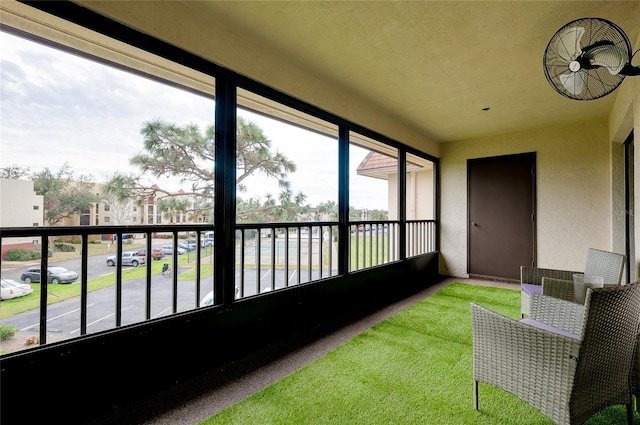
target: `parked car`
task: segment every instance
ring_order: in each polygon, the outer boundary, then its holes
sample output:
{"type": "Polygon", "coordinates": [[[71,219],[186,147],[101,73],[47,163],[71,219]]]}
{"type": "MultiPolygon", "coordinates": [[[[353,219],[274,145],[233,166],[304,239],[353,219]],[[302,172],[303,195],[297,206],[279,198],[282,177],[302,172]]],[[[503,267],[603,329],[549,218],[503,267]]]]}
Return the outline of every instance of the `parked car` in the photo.
{"type": "Polygon", "coordinates": [[[191,244],[186,242],[182,242],[178,244],[178,247],[183,249],[187,252],[195,251],[197,249],[197,245],[194,243],[195,244],[191,244]]]}
{"type": "MultiPolygon", "coordinates": [[[[173,255],[173,246],[171,245],[164,245],[161,250],[166,255],[173,255]]],[[[187,250],[179,246],[178,245],[177,251],[178,255],[181,255],[187,252],[187,250]]]]}
{"type": "MultiPolygon", "coordinates": [[[[134,251],[127,252],[122,253],[121,261],[122,265],[129,265],[135,267],[142,264],[145,264],[146,260],[145,256],[138,255],[138,252],[134,251]]],[[[117,262],[117,256],[109,256],[106,260],[107,266],[115,266],[117,262]]]]}
{"type": "Polygon", "coordinates": [[[213,300],[214,302],[213,295],[213,291],[208,292],[205,297],[201,300],[200,307],[203,307],[213,305],[213,300]]]}
{"type": "MultiPolygon", "coordinates": [[[[197,248],[197,240],[195,239],[188,239],[184,241],[183,244],[188,246],[191,251],[195,251],[197,248]]],[[[202,244],[201,245],[202,247],[202,244]]]]}
{"type": "MultiPolygon", "coordinates": [[[[200,237],[200,243],[201,247],[210,247],[214,245],[214,237],[213,232],[207,232],[207,234],[200,237]]],[[[197,241],[194,238],[190,240],[194,243],[197,241]]]]}
{"type": "MultiPolygon", "coordinates": [[[[165,257],[165,255],[162,251],[161,249],[156,248],[152,248],[151,254],[151,258],[154,260],[159,260],[165,257]]],[[[143,248],[135,252],[139,255],[139,256],[146,257],[146,248],[143,248]]]]}
{"type": "Polygon", "coordinates": [[[0,279],[0,300],[6,300],[23,296],[33,293],[33,288],[29,284],[17,282],[17,281],[9,279],[0,279]]]}
{"type": "MultiPolygon", "coordinates": [[[[75,282],[78,278],[78,273],[74,271],[71,271],[63,267],[54,266],[48,268],[48,274],[47,283],[59,284],[70,283],[75,282]]],[[[26,283],[37,282],[41,282],[41,270],[39,266],[31,267],[24,271],[20,279],[26,283]]]]}
{"type": "Polygon", "coordinates": [[[151,257],[155,260],[159,260],[165,257],[165,255],[162,251],[162,250],[157,248],[153,248],[151,253],[151,257]]]}
{"type": "MultiPolygon", "coordinates": [[[[214,304],[214,295],[213,291],[209,291],[201,301],[200,303],[200,307],[202,307],[209,306],[214,304]]],[[[239,288],[237,285],[235,288],[235,295],[237,299],[239,292],[239,288]]]]}

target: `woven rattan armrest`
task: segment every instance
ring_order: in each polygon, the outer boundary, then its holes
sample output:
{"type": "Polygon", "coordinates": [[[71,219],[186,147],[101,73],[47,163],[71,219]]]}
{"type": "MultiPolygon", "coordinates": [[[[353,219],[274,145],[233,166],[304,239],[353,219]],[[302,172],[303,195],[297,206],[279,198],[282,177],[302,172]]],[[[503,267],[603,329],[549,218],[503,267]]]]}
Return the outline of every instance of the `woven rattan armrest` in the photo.
{"type": "Polygon", "coordinates": [[[471,302],[474,356],[474,380],[496,386],[526,400],[537,408],[548,402],[546,394],[556,394],[548,385],[557,386],[559,393],[571,387],[581,341],[573,338],[544,330],[501,315],[471,302]],[[554,377],[548,376],[552,372],[554,377]]]}

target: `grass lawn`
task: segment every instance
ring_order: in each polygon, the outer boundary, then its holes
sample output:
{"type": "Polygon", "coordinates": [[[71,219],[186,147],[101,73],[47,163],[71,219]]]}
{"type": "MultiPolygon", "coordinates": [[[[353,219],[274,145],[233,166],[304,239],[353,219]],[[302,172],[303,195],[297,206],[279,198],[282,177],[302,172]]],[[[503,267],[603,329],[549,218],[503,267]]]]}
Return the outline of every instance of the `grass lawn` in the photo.
{"type": "MultiPolygon", "coordinates": [[[[412,424],[458,425],[463,424],[498,425],[552,425],[551,421],[528,404],[507,392],[484,384],[480,385],[480,412],[473,409],[473,364],[470,307],[472,301],[515,319],[520,315],[520,291],[454,283],[366,331],[290,375],[201,422],[207,425],[232,424],[291,424],[302,425],[365,424],[369,425],[412,424]]],[[[625,406],[613,406],[595,415],[584,425],[610,425],[626,423],[625,406]]]]}

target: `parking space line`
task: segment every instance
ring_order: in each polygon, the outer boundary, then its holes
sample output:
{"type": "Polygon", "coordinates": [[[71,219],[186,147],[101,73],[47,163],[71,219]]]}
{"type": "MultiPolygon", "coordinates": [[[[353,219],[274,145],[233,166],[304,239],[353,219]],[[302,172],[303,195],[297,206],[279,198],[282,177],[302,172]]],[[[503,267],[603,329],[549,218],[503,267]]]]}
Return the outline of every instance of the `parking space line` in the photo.
{"type": "Polygon", "coordinates": [[[161,316],[162,315],[166,312],[170,310],[171,310],[171,308],[167,308],[161,311],[157,314],[152,317],[152,318],[156,318],[161,316]]]}
{"type": "MultiPolygon", "coordinates": [[[[81,309],[74,309],[64,313],[47,319],[47,322],[49,322],[56,319],[67,315],[78,311],[81,309]]],[[[32,325],[31,325],[24,328],[20,329],[21,331],[28,330],[34,327],[39,326],[39,323],[36,324],[32,325]]],[[[87,306],[91,306],[94,304],[90,304],[87,306]]]]}
{"type": "MultiPolygon", "coordinates": [[[[111,314],[105,316],[87,324],[87,328],[95,324],[115,315],[115,313],[111,313],[111,314]]],[[[80,330],[80,328],[77,329],[72,331],[71,330],[70,334],[78,333],[80,330]]],[[[127,307],[122,309],[121,311],[125,311],[133,307],[133,305],[131,305],[127,307]]]]}

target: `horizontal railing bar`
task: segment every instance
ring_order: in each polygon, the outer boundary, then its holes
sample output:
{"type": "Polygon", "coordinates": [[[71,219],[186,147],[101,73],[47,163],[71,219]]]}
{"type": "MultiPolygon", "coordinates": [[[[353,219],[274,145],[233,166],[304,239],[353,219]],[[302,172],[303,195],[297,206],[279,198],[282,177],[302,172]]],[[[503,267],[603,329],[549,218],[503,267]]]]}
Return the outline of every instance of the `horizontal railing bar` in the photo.
{"type": "Polygon", "coordinates": [[[329,226],[336,226],[340,223],[332,221],[321,222],[295,222],[273,223],[238,223],[234,226],[238,229],[253,229],[258,228],[269,229],[292,228],[312,227],[329,226]]]}
{"type": "Polygon", "coordinates": [[[206,225],[193,224],[171,225],[159,225],[151,225],[93,226],[49,226],[27,227],[8,227],[0,229],[1,237],[17,237],[28,236],[36,234],[43,234],[55,236],[60,235],[104,234],[112,234],[119,233],[123,234],[138,233],[166,233],[190,231],[194,232],[199,230],[204,231],[213,231],[214,227],[210,224],[206,225]]]}
{"type": "MultiPolygon", "coordinates": [[[[129,225],[87,226],[49,226],[27,227],[7,227],[0,229],[2,237],[18,237],[42,234],[55,236],[60,235],[109,234],[120,233],[124,234],[133,233],[143,233],[147,234],[160,233],[178,233],[183,231],[196,232],[203,232],[215,230],[212,224],[157,224],[155,225],[129,225]]],[[[235,229],[269,229],[338,226],[338,221],[323,221],[321,222],[295,222],[273,223],[241,223],[235,224],[235,229]]],[[[370,221],[350,221],[348,226],[369,225],[400,224],[397,220],[370,221]]],[[[436,223],[436,220],[407,220],[406,224],[419,223],[436,223]]]]}

